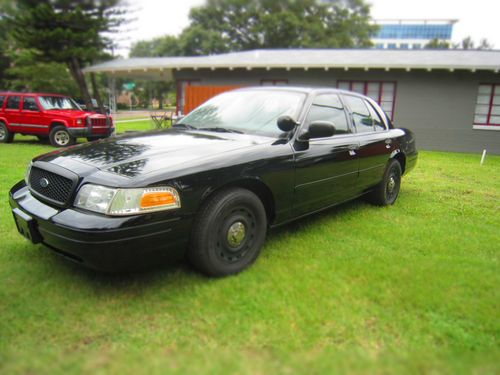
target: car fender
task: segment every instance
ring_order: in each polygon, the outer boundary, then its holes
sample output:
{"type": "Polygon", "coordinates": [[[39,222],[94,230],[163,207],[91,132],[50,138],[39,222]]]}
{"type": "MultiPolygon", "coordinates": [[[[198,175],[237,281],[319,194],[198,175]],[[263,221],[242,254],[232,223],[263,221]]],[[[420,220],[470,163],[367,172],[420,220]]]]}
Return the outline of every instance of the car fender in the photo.
{"type": "Polygon", "coordinates": [[[50,128],[51,130],[54,126],[61,125],[62,125],[66,127],[70,127],[67,120],[65,119],[55,118],[50,121],[50,128]]]}
{"type": "Polygon", "coordinates": [[[4,117],[0,117],[0,122],[2,122],[9,128],[10,126],[9,121],[4,117]]]}

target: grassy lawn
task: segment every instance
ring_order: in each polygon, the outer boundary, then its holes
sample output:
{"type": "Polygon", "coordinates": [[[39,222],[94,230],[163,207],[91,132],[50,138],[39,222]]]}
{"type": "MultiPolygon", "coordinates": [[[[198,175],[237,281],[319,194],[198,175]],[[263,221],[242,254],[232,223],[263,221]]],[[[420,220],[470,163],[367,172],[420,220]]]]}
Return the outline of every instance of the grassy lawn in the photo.
{"type": "MultiPolygon", "coordinates": [[[[500,266],[500,156],[488,156],[485,166],[479,167],[480,156],[454,153],[422,152],[417,169],[404,178],[400,198],[393,207],[379,208],[356,201],[271,232],[261,256],[253,267],[239,275],[222,279],[206,279],[183,264],[131,275],[101,275],[68,263],[40,246],[28,243],[16,232],[7,201],[7,190],[23,176],[26,165],[33,156],[53,148],[35,142],[33,137],[18,137],[12,145],[0,144],[0,282],[0,373],[40,374],[105,373],[146,373],[211,374],[300,373],[315,374],[338,373],[397,374],[404,373],[487,374],[500,373],[500,266]]],[[[147,122],[118,125],[120,131],[137,129],[137,125],[148,127],[147,122]]]]}

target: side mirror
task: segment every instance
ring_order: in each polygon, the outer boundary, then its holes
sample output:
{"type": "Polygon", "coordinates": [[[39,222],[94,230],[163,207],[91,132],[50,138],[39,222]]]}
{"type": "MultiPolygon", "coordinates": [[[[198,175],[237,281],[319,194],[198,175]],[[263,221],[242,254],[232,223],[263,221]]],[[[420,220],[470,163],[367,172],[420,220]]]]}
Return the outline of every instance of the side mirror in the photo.
{"type": "Polygon", "coordinates": [[[278,128],[284,132],[288,132],[293,130],[298,124],[292,117],[288,116],[280,116],[277,121],[277,124],[278,128]]]}
{"type": "Polygon", "coordinates": [[[314,121],[310,123],[307,133],[306,132],[300,136],[300,140],[306,140],[316,138],[321,138],[330,137],[334,135],[336,130],[333,122],[327,121],[314,121]]]}

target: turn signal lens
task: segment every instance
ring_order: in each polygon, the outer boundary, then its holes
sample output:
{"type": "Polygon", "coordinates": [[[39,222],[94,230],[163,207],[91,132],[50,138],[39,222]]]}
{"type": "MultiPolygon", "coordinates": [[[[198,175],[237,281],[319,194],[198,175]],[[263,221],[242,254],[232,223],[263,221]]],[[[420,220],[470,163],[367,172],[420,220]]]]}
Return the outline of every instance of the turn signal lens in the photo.
{"type": "Polygon", "coordinates": [[[180,197],[176,189],[166,186],[160,187],[119,189],[90,184],[86,184],[81,187],[77,195],[75,202],[75,206],[92,211],[114,216],[122,216],[174,209],[181,207],[180,197]]]}
{"type": "Polygon", "coordinates": [[[145,192],[142,197],[140,205],[141,209],[147,209],[165,206],[168,205],[175,205],[177,200],[172,192],[161,191],[163,192],[145,192]]]}

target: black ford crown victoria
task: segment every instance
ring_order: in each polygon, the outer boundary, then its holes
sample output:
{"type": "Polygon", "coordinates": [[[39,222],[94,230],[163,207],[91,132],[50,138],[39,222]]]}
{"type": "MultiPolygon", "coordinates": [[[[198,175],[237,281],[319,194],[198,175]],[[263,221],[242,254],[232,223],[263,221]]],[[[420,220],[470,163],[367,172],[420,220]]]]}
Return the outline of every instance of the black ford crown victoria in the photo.
{"type": "Polygon", "coordinates": [[[415,166],[417,158],[414,136],[409,130],[394,128],[386,115],[373,100],[354,93],[331,89],[288,88],[249,88],[228,92],[215,97],[193,111],[171,129],[117,137],[55,151],[35,158],[28,169],[25,178],[11,189],[10,201],[18,231],[36,244],[40,242],[60,254],[95,269],[111,271],[151,262],[170,254],[184,252],[195,267],[209,275],[218,276],[236,273],[250,265],[258,256],[265,239],[267,229],[363,195],[378,205],[391,205],[397,200],[402,176],[415,166]]]}

